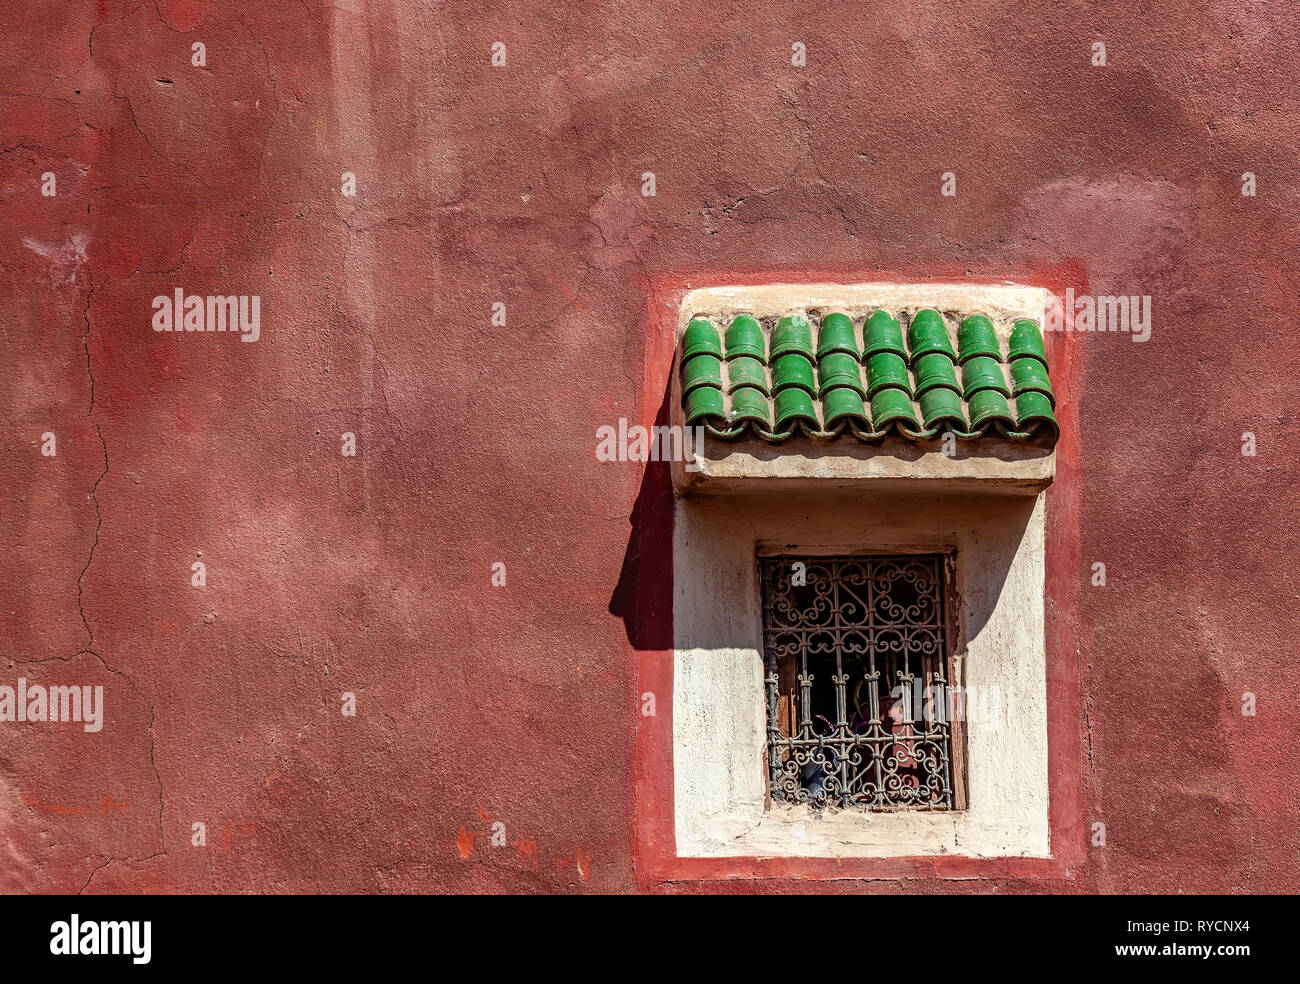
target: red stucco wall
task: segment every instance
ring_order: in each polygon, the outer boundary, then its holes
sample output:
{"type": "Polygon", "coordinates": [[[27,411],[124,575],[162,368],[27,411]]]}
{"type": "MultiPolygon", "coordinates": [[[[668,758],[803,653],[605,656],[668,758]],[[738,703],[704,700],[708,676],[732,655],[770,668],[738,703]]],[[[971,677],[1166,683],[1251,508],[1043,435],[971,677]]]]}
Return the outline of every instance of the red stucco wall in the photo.
{"type": "Polygon", "coordinates": [[[0,680],[105,686],[103,731],[60,724],[0,724],[0,887],[7,891],[463,891],[808,890],[810,875],[835,874],[830,891],[1293,891],[1300,885],[1296,678],[1300,351],[1295,341],[1300,11],[1240,2],[1056,11],[1037,4],[795,6],[723,13],[692,6],[339,3],[100,2],[15,7],[0,38],[0,283],[1,407],[0,680]],[[668,863],[654,821],[669,812],[647,743],[668,713],[665,476],[594,459],[596,427],[660,414],[671,347],[655,303],[682,286],[786,277],[1000,279],[1153,297],[1153,334],[1054,337],[1051,353],[1073,408],[1049,505],[1049,648],[1055,863],[987,868],[768,866],[756,882],[668,863]],[[153,332],[150,301],[179,287],[197,294],[260,294],[261,339],[153,332]],[[659,691],[660,718],[638,717],[639,692],[659,691]],[[956,172],[958,196],[939,195],[942,172],[956,172]],[[792,41],[807,45],[807,67],[790,66],[792,41]],[[207,587],[190,587],[194,561],[207,564],[207,587]],[[1095,821],[1107,824],[1107,847],[1089,846],[1095,821]],[[1240,195],[1244,171],[1258,175],[1258,196],[1240,195]],[[357,435],[357,457],[340,455],[341,433],[357,435]],[[340,195],[343,171],[357,175],[356,198],[340,195]],[[357,694],[356,717],[340,714],[342,692],[357,694]],[[1091,586],[1092,563],[1107,564],[1107,586],[1091,586]],[[642,172],[656,173],[656,197],[641,195],[642,172]],[[193,823],[207,824],[207,846],[191,846],[193,823]],[[192,43],[206,44],[206,67],[191,66],[192,43]]]}

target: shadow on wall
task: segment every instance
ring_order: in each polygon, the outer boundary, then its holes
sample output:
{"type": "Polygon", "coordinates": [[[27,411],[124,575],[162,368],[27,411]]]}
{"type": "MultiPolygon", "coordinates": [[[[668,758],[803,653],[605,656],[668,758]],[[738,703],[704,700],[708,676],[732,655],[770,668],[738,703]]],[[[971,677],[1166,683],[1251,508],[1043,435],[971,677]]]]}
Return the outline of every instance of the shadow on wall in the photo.
{"type": "MultiPolygon", "coordinates": [[[[635,650],[663,651],[673,649],[673,534],[674,494],[669,462],[653,461],[646,464],[631,518],[631,529],[618,582],[609,602],[608,611],[623,621],[628,640],[635,650]]],[[[669,379],[654,421],[655,426],[667,426],[670,418],[671,383],[669,379]]]]}
{"type": "MultiPolygon", "coordinates": [[[[763,541],[784,540],[788,531],[790,550],[816,540],[829,517],[840,530],[845,522],[864,531],[858,549],[890,551],[893,530],[906,530],[909,541],[959,547],[966,644],[981,633],[998,605],[1009,570],[1020,547],[1035,506],[1036,496],[1002,492],[980,495],[936,492],[906,493],[895,491],[788,496],[776,485],[771,492],[711,498],[687,505],[705,525],[710,513],[752,514],[754,530],[764,530],[763,541]]],[[[675,498],[669,462],[647,462],[630,520],[631,528],[620,575],[607,610],[623,621],[629,643],[638,651],[732,647],[738,639],[715,637],[728,620],[710,621],[715,630],[705,638],[674,639],[673,550],[675,498]]],[[[671,385],[666,387],[654,424],[664,427],[670,420],[671,385]]]]}
{"type": "MultiPolygon", "coordinates": [[[[978,638],[1000,604],[1008,576],[1028,529],[1037,499],[1036,495],[1000,494],[955,500],[948,526],[955,532],[962,526],[966,527],[965,544],[957,544],[963,621],[964,649],[978,638]]],[[[1015,639],[1008,639],[1005,644],[1014,648],[1015,639]]],[[[1040,605],[1042,600],[1041,584],[1037,595],[1040,605]]],[[[1011,624],[1022,624],[1013,618],[1011,624]]],[[[1042,574],[1041,563],[1037,569],[1042,574]]]]}
{"type": "MultiPolygon", "coordinates": [[[[829,556],[957,552],[962,630],[954,634],[945,617],[944,646],[971,655],[953,685],[988,687],[990,679],[1003,695],[1014,694],[1019,664],[1042,663],[1043,596],[1040,525],[1034,521],[1035,497],[1027,495],[864,493],[841,492],[792,495],[778,493],[712,496],[683,502],[676,513],[675,562],[680,577],[690,577],[674,599],[674,645],[687,690],[696,685],[696,698],[679,706],[687,721],[749,712],[723,711],[724,695],[733,695],[749,708],[761,707],[765,657],[763,583],[755,557],[757,550],[778,556],[781,564],[829,556]]],[[[859,631],[877,659],[921,654],[931,636],[919,605],[910,610],[906,596],[882,603],[872,588],[860,594],[858,606],[846,606],[851,620],[870,611],[871,621],[831,622],[831,607],[845,601],[846,586],[788,598],[783,619],[797,612],[821,628],[807,638],[807,653],[840,651],[846,637],[859,631]]]]}
{"type": "MultiPolygon", "coordinates": [[[[796,454],[813,461],[825,458],[859,458],[884,455],[906,462],[916,462],[928,455],[942,450],[943,440],[939,437],[923,441],[907,439],[893,435],[876,444],[865,444],[848,434],[833,441],[817,441],[804,437],[792,437],[778,444],[770,444],[750,437],[729,445],[721,442],[714,444],[711,456],[722,462],[737,452],[764,462],[775,460],[785,455],[796,454]]],[[[959,460],[973,457],[994,458],[1005,462],[1047,458],[1053,453],[1053,445],[1046,434],[1021,441],[1004,440],[994,436],[983,436],[975,442],[954,440],[953,457],[959,460]],[[977,446],[977,454],[971,451],[977,446]]]]}

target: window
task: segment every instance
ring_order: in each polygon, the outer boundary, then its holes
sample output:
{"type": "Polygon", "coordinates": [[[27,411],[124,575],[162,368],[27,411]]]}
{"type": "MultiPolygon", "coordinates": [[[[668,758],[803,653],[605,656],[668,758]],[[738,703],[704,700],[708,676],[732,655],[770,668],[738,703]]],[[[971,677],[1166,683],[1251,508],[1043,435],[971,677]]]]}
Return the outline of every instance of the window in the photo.
{"type": "Polygon", "coordinates": [[[898,808],[941,810],[954,809],[957,766],[948,715],[950,646],[942,554],[811,557],[793,555],[760,557],[767,706],[769,797],[784,803],[880,810],[898,808]]]}
{"type": "Polygon", "coordinates": [[[678,298],[670,401],[673,423],[705,430],[692,463],[673,461],[671,803],[676,858],[735,858],[738,873],[773,858],[1050,857],[1045,611],[1046,495],[1055,474],[1056,406],[1039,327],[1045,318],[1046,290],[1029,286],[926,284],[779,284],[699,288],[678,298]]]}

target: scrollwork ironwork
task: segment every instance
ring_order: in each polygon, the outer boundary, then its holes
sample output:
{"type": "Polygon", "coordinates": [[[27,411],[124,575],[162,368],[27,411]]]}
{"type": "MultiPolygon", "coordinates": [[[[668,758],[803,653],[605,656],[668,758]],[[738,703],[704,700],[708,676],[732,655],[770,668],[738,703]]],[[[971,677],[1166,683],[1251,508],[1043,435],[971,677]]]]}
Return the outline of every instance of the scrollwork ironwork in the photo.
{"type": "Polygon", "coordinates": [[[954,808],[951,729],[944,710],[947,687],[942,562],[939,555],[816,557],[762,557],[770,796],[774,801],[828,808],[944,810],[954,808]]]}

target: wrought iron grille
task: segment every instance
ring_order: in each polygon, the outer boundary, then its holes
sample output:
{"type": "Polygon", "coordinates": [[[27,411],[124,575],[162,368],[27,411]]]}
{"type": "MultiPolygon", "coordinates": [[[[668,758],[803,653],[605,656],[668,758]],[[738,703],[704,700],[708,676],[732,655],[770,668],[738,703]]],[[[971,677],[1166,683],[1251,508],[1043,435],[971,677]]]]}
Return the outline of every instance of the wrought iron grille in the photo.
{"type": "Polygon", "coordinates": [[[839,557],[778,556],[761,558],[768,717],[768,761],[771,799],[780,802],[876,810],[905,808],[931,810],[954,809],[951,730],[947,714],[946,648],[943,585],[943,558],[939,555],[839,557]]]}

